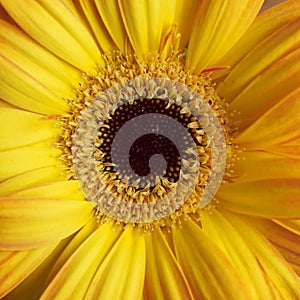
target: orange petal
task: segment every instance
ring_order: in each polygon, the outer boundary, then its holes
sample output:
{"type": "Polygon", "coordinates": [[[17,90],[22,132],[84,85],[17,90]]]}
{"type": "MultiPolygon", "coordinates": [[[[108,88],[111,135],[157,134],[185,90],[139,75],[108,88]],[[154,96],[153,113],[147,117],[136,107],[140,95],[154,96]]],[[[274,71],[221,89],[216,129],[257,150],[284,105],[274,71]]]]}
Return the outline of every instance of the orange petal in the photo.
{"type": "Polygon", "coordinates": [[[253,181],[230,183],[222,185],[219,190],[216,196],[219,200],[221,206],[232,211],[249,215],[276,218],[300,218],[300,178],[284,179],[286,178],[281,179],[275,178],[276,179],[253,180],[253,181]]]}
{"type": "Polygon", "coordinates": [[[200,2],[201,3],[191,36],[189,41],[186,65],[189,70],[197,74],[207,67],[213,67],[234,45],[245,33],[255,18],[263,2],[260,0],[246,0],[242,1],[226,0],[216,0],[214,1],[206,0],[200,2]]]}
{"type": "Polygon", "coordinates": [[[70,235],[75,232],[88,222],[93,209],[90,203],[86,201],[51,199],[29,199],[7,198],[0,198],[0,248],[12,250],[21,249],[29,249],[42,246],[48,243],[56,242],[70,235]]]}
{"type": "Polygon", "coordinates": [[[184,274],[177,260],[168,245],[161,231],[160,230],[156,230],[146,237],[146,268],[144,292],[146,299],[186,299],[194,299],[184,274]]]}
{"type": "Polygon", "coordinates": [[[25,251],[3,252],[5,251],[0,252],[0,298],[1,298],[8,293],[24,280],[31,273],[35,270],[48,255],[52,252],[56,245],[48,245],[43,247],[32,250],[25,251]]]}

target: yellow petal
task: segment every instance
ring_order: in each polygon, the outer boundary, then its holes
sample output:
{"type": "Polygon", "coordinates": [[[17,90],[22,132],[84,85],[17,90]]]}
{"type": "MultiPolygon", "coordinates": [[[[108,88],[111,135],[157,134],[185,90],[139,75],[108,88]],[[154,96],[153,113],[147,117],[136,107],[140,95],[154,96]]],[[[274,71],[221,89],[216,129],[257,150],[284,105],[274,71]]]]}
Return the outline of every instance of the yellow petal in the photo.
{"type": "Polygon", "coordinates": [[[275,32],[265,39],[244,57],[231,71],[224,81],[219,85],[218,90],[219,94],[224,97],[229,101],[234,99],[255,79],[260,76],[262,72],[285,56],[292,52],[300,46],[300,26],[299,28],[300,18],[292,21],[275,32]]]}
{"type": "Polygon", "coordinates": [[[60,60],[36,43],[15,26],[13,26],[4,22],[0,22],[1,29],[0,34],[1,53],[12,60],[17,65],[22,66],[22,69],[35,78],[48,88],[52,90],[58,97],[65,97],[69,96],[72,89],[72,82],[79,79],[80,75],[79,71],[60,60]]]}
{"type": "MultiPolygon", "coordinates": [[[[57,275],[68,260],[79,247],[92,235],[94,231],[98,229],[99,223],[96,218],[92,218],[84,227],[79,230],[65,248],[63,252],[59,256],[49,271],[47,281],[47,286],[56,276],[58,277],[54,280],[56,283],[52,283],[51,286],[64,285],[65,277],[67,272],[62,271],[60,275],[57,275]]],[[[74,285],[74,289],[78,288],[78,283],[74,285]]],[[[106,231],[110,233],[110,226],[106,231]]],[[[111,237],[115,236],[113,233],[111,237]]],[[[77,252],[77,258],[78,256],[79,252],[77,252]]],[[[60,288],[56,289],[60,290],[60,288]]],[[[103,227],[106,228],[107,226],[103,227]]],[[[70,267],[69,263],[68,264],[70,267]]]]}
{"type": "Polygon", "coordinates": [[[1,3],[0,4],[0,19],[10,23],[13,23],[13,21],[7,12],[6,12],[1,3]]]}
{"type": "Polygon", "coordinates": [[[184,274],[177,260],[168,245],[161,231],[160,230],[156,230],[146,237],[146,268],[144,292],[146,299],[187,299],[194,299],[184,274]]]}
{"type": "Polygon", "coordinates": [[[122,19],[119,6],[118,4],[118,0],[112,0],[108,1],[96,0],[95,2],[97,9],[102,21],[111,37],[114,42],[122,53],[126,53],[128,46],[127,36],[125,28],[122,19]]]}
{"type": "Polygon", "coordinates": [[[219,190],[216,196],[219,200],[222,206],[235,212],[251,215],[272,218],[300,218],[300,178],[285,179],[287,178],[280,179],[276,178],[274,179],[266,179],[262,180],[232,183],[222,185],[219,190]]]}
{"type": "Polygon", "coordinates": [[[110,36],[101,18],[100,17],[95,4],[94,1],[88,0],[80,0],[80,3],[82,8],[97,39],[98,43],[103,51],[104,52],[113,51],[111,50],[117,49],[117,47],[110,36]]]}
{"type": "Polygon", "coordinates": [[[232,68],[250,52],[258,45],[273,34],[285,26],[299,17],[300,13],[300,4],[298,0],[291,0],[289,1],[285,1],[281,5],[274,7],[266,12],[258,16],[254,21],[247,32],[238,42],[217,64],[221,66],[226,65],[232,68]]]}
{"type": "MultiPolygon", "coordinates": [[[[75,248],[73,254],[61,268],[46,289],[41,298],[41,300],[50,299],[72,299],[76,300],[85,298],[85,295],[90,288],[89,285],[91,282],[100,263],[105,260],[107,256],[114,244],[118,239],[122,231],[116,229],[110,223],[106,223],[100,226],[97,230],[93,232],[91,236],[79,246],[77,250],[75,248]]],[[[113,280],[114,285],[114,289],[118,286],[113,280]]],[[[127,249],[123,252],[127,253],[127,249]]]]}
{"type": "Polygon", "coordinates": [[[26,188],[16,192],[10,194],[9,196],[15,198],[23,198],[21,199],[30,198],[40,198],[38,199],[47,198],[52,198],[66,200],[77,200],[81,201],[86,200],[84,196],[77,181],[75,180],[70,180],[68,181],[50,182],[35,186],[26,188]]]}
{"type": "Polygon", "coordinates": [[[39,299],[45,286],[46,279],[53,265],[58,257],[70,240],[70,237],[61,241],[57,246],[42,262],[30,275],[8,294],[3,298],[6,300],[13,300],[17,299],[28,300],[39,299]]]}
{"type": "Polygon", "coordinates": [[[197,1],[184,1],[180,0],[164,1],[155,0],[153,1],[137,1],[128,1],[120,0],[119,3],[122,16],[128,36],[139,59],[143,60],[148,53],[156,54],[163,51],[169,43],[168,39],[170,39],[171,43],[170,47],[177,48],[177,43],[181,49],[185,48],[190,32],[192,23],[197,11],[199,5],[197,1]]]}
{"type": "Polygon", "coordinates": [[[297,49],[267,68],[257,77],[230,103],[229,108],[230,110],[239,112],[235,118],[242,121],[239,127],[240,132],[244,130],[275,105],[290,94],[299,89],[300,73],[300,49],[297,49]]]}
{"type": "Polygon", "coordinates": [[[235,139],[235,143],[242,145],[248,149],[265,149],[266,147],[275,146],[272,148],[279,148],[281,143],[286,143],[294,140],[299,139],[300,134],[299,130],[300,126],[300,90],[296,90],[296,91],[287,96],[275,105],[258,119],[257,121],[253,123],[235,139]]]}
{"type": "Polygon", "coordinates": [[[249,247],[240,235],[236,230],[221,213],[216,210],[211,210],[202,214],[201,220],[204,234],[214,242],[218,247],[224,251],[234,265],[242,280],[246,289],[251,297],[248,299],[271,299],[272,295],[267,282],[264,278],[264,273],[257,261],[255,256],[251,251],[249,247]]]}
{"type": "Polygon", "coordinates": [[[300,162],[299,157],[288,157],[281,155],[266,152],[262,151],[244,151],[241,155],[241,159],[237,160],[234,169],[236,177],[235,182],[253,181],[273,179],[280,179],[289,178],[300,179],[300,172],[299,174],[300,167],[300,162]]]}
{"type": "Polygon", "coordinates": [[[1,128],[0,135],[1,144],[0,147],[0,151],[27,145],[31,144],[52,138],[59,132],[59,129],[54,127],[55,122],[56,120],[45,116],[16,109],[0,108],[0,124],[1,128]]]}
{"type": "Polygon", "coordinates": [[[279,299],[300,299],[300,282],[294,271],[270,243],[256,230],[242,216],[226,212],[222,212],[245,240],[251,248],[259,263],[274,286],[280,295],[279,299]]]}
{"type": "Polygon", "coordinates": [[[56,165],[59,166],[61,164],[58,158],[60,151],[56,149],[51,149],[52,145],[52,141],[47,140],[34,144],[17,148],[12,150],[0,151],[0,181],[20,174],[25,172],[44,167],[56,165]]]}
{"type": "Polygon", "coordinates": [[[95,64],[101,62],[101,55],[93,39],[84,25],[72,11],[64,2],[59,0],[42,2],[38,2],[33,0],[20,1],[2,0],[3,6],[24,31],[25,31],[35,40],[49,50],[72,65],[83,71],[88,72],[94,68],[95,64]]]}
{"type": "Polygon", "coordinates": [[[191,221],[188,220],[182,223],[182,228],[177,228],[173,229],[174,241],[177,256],[181,266],[194,294],[195,299],[230,299],[234,294],[236,299],[245,299],[249,298],[249,295],[244,287],[242,282],[233,266],[229,261],[224,252],[214,244],[214,242],[204,234],[201,228],[191,221]]]}
{"type": "Polygon", "coordinates": [[[261,218],[249,218],[248,221],[256,227],[276,248],[279,252],[287,261],[298,275],[300,277],[300,235],[294,233],[286,229],[281,226],[270,220],[266,220],[261,218]]]}
{"type": "Polygon", "coordinates": [[[146,253],[144,235],[140,232],[130,226],[128,226],[102,262],[99,267],[90,285],[86,295],[87,300],[99,299],[116,300],[125,300],[140,299],[142,296],[144,283],[145,265],[146,262],[145,251],[146,253]]]}
{"type": "Polygon", "coordinates": [[[43,247],[28,251],[0,252],[0,299],[9,292],[24,280],[31,273],[37,268],[46,257],[52,252],[56,245],[48,245],[43,247]]]}
{"type": "Polygon", "coordinates": [[[8,195],[14,192],[18,191],[45,183],[62,180],[66,180],[66,175],[62,169],[54,166],[45,167],[20,174],[13,177],[0,183],[0,196],[8,195]]]}
{"type": "Polygon", "coordinates": [[[28,110],[44,114],[60,114],[68,110],[68,104],[61,98],[54,94],[55,93],[45,86],[36,78],[35,78],[14,61],[14,57],[9,57],[4,54],[0,53],[0,80],[1,86],[0,93],[0,97],[12,105],[28,110]]]}
{"type": "Polygon", "coordinates": [[[12,105],[13,104],[11,104],[7,102],[2,99],[0,99],[0,107],[2,108],[6,108],[17,109],[17,107],[12,105]]]}
{"type": "Polygon", "coordinates": [[[93,210],[91,204],[87,201],[69,200],[37,198],[31,199],[7,198],[0,198],[0,248],[12,250],[19,249],[28,249],[42,246],[48,243],[59,241],[75,232],[88,222],[93,210]]]}
{"type": "Polygon", "coordinates": [[[256,16],[263,2],[262,0],[245,0],[241,1],[229,0],[217,0],[213,1],[205,0],[201,2],[199,10],[190,39],[188,47],[187,60],[186,65],[189,70],[197,74],[199,74],[204,68],[213,66],[228,52],[247,30],[256,16]]]}

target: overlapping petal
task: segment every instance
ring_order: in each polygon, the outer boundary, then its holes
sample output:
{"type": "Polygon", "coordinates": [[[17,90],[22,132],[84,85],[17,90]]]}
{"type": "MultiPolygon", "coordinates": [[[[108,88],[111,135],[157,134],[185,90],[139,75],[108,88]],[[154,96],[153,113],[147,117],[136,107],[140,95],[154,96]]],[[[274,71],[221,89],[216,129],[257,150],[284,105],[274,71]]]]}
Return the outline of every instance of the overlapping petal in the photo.
{"type": "Polygon", "coordinates": [[[300,235],[292,232],[289,230],[277,224],[273,221],[259,218],[248,218],[249,222],[261,232],[277,249],[292,267],[297,273],[300,277],[300,235]]]}
{"type": "Polygon", "coordinates": [[[39,248],[31,250],[9,252],[9,251],[3,252],[5,251],[0,252],[0,299],[9,292],[29,275],[52,251],[55,248],[56,244],[52,244],[54,245],[49,245],[39,248]]]}
{"type": "Polygon", "coordinates": [[[164,1],[154,0],[156,1],[137,1],[126,1],[120,0],[119,3],[123,20],[130,40],[135,52],[139,59],[143,60],[148,53],[157,54],[168,50],[170,39],[174,49],[179,48],[184,49],[186,45],[192,25],[195,16],[198,8],[198,2],[193,0],[185,1],[180,0],[164,1]]]}
{"type": "MultiPolygon", "coordinates": [[[[246,150],[258,150],[272,147],[275,149],[281,146],[279,144],[289,143],[300,138],[300,130],[299,132],[300,124],[300,89],[297,90],[288,95],[270,109],[255,122],[250,125],[245,131],[241,132],[235,140],[235,143],[239,144],[248,149],[246,150]]],[[[300,155],[300,148],[299,153],[300,155]]]]}
{"type": "Polygon", "coordinates": [[[33,0],[19,1],[10,1],[3,0],[2,5],[19,25],[26,32],[39,43],[52,52],[67,62],[81,70],[87,72],[91,71],[94,67],[95,63],[101,62],[101,56],[98,48],[91,35],[80,20],[66,4],[65,2],[60,0],[54,1],[37,1],[33,0]]]}
{"type": "Polygon", "coordinates": [[[245,240],[251,248],[257,259],[264,271],[269,281],[270,287],[273,287],[273,289],[276,294],[271,299],[300,299],[300,284],[299,279],[293,270],[278,252],[267,240],[266,238],[241,216],[223,211],[222,212],[225,216],[245,240]]]}
{"type": "Polygon", "coordinates": [[[99,266],[105,259],[118,239],[122,232],[119,230],[114,230],[113,226],[109,223],[106,223],[101,226],[88,237],[86,241],[83,241],[81,245],[79,245],[78,249],[73,249],[74,253],[70,257],[55,275],[53,279],[43,294],[41,299],[66,299],[70,298],[75,299],[83,299],[87,292],[89,286],[99,266]]]}
{"type": "Polygon", "coordinates": [[[189,42],[186,66],[190,70],[197,74],[207,67],[212,67],[228,52],[247,30],[256,16],[263,2],[260,0],[250,1],[218,0],[214,1],[204,0],[201,3],[191,36],[189,42]]]}
{"type": "Polygon", "coordinates": [[[167,243],[164,236],[160,230],[156,230],[150,235],[146,237],[146,268],[144,292],[144,297],[147,299],[186,299],[194,299],[186,278],[178,262],[167,243]]]}
{"type": "Polygon", "coordinates": [[[92,207],[90,203],[86,201],[74,200],[49,199],[29,198],[24,199],[20,198],[4,197],[0,199],[0,249],[7,249],[11,250],[28,249],[45,245],[49,243],[57,242],[75,232],[87,223],[92,213],[92,207]]]}
{"type": "Polygon", "coordinates": [[[300,10],[300,4],[298,0],[285,0],[281,5],[275,6],[261,14],[257,16],[253,23],[247,32],[235,45],[217,64],[222,66],[225,65],[231,68],[226,70],[226,73],[230,72],[238,63],[247,56],[250,52],[276,32],[282,30],[283,27],[299,18],[300,10]]]}
{"type": "Polygon", "coordinates": [[[242,281],[231,262],[228,259],[222,250],[218,247],[205,235],[200,227],[191,221],[187,220],[182,224],[182,228],[176,228],[172,230],[174,238],[174,242],[176,251],[176,256],[178,259],[190,286],[196,299],[230,299],[234,295],[238,300],[249,297],[242,281]]]}
{"type": "Polygon", "coordinates": [[[0,179],[1,181],[20,174],[33,170],[44,167],[51,166],[60,166],[61,162],[58,157],[61,151],[57,149],[53,149],[53,140],[47,140],[41,142],[16,148],[11,150],[0,151],[0,165],[2,166],[0,170],[0,179]],[[31,159],[34,157],[34,160],[31,159]]]}

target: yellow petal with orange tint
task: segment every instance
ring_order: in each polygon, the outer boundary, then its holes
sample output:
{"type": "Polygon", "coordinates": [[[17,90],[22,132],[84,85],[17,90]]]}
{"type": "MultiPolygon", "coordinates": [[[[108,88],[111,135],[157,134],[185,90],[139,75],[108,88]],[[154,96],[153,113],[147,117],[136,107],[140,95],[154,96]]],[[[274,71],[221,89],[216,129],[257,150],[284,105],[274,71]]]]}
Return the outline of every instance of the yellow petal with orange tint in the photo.
{"type": "Polygon", "coordinates": [[[39,185],[43,183],[48,183],[61,180],[66,180],[66,175],[64,171],[60,168],[53,166],[48,166],[50,167],[45,167],[30,171],[17,175],[6,180],[0,183],[0,196],[8,195],[14,192],[19,191],[31,187],[39,185]]]}
{"type": "Polygon", "coordinates": [[[205,0],[201,2],[199,10],[189,42],[186,65],[187,69],[197,74],[207,67],[212,67],[228,52],[247,30],[256,16],[263,2],[262,0],[244,0],[240,1],[232,0],[217,0],[213,1],[205,0]]]}
{"type": "Polygon", "coordinates": [[[300,235],[300,219],[296,220],[293,220],[284,219],[280,220],[272,220],[277,223],[281,226],[292,232],[293,232],[298,235],[300,235]]]}
{"type": "Polygon", "coordinates": [[[4,180],[9,178],[20,174],[26,172],[36,169],[44,167],[56,165],[59,166],[61,165],[58,156],[61,152],[57,149],[53,149],[52,140],[48,140],[37,143],[20,147],[12,150],[0,151],[0,180],[4,180]]]}
{"type": "Polygon", "coordinates": [[[277,179],[291,178],[298,179],[300,178],[300,161],[298,157],[292,157],[275,154],[263,151],[245,151],[240,154],[241,158],[235,162],[234,172],[236,178],[234,182],[256,181],[260,180],[277,179]]]}
{"type": "Polygon", "coordinates": [[[119,300],[125,300],[140,299],[143,292],[146,257],[145,238],[143,233],[130,226],[127,227],[111,249],[99,267],[88,289],[85,299],[90,300],[96,299],[119,300]]]}
{"type": "Polygon", "coordinates": [[[223,82],[218,86],[218,93],[229,101],[234,99],[256,78],[265,70],[272,65],[273,65],[283,57],[291,53],[300,47],[300,17],[287,24],[265,39],[244,57],[230,72],[223,82]]]}
{"type": "MultiPolygon", "coordinates": [[[[122,231],[112,227],[114,226],[108,222],[102,225],[87,238],[77,249],[75,248],[73,254],[66,262],[57,273],[42,295],[41,300],[50,299],[72,299],[76,300],[85,298],[85,295],[89,289],[89,285],[91,282],[100,263],[105,260],[110,253],[111,249],[118,239],[122,231]]],[[[114,280],[113,281],[115,290],[117,287],[114,280]]],[[[129,249],[125,249],[124,253],[127,253],[129,249]]],[[[123,271],[119,270],[119,274],[123,271]]]]}
{"type": "Polygon", "coordinates": [[[219,200],[222,206],[223,207],[232,211],[239,213],[269,218],[300,218],[300,178],[276,178],[274,179],[254,180],[252,181],[240,182],[225,184],[221,186],[216,196],[219,200]]]}
{"type": "Polygon", "coordinates": [[[161,231],[157,230],[146,236],[146,268],[144,292],[146,299],[172,299],[176,300],[185,299],[194,299],[191,291],[184,274],[177,260],[168,245],[161,231]]]}
{"type": "Polygon", "coordinates": [[[123,23],[121,14],[120,9],[118,4],[118,0],[112,0],[108,1],[96,0],[95,2],[97,9],[102,21],[105,26],[111,38],[117,46],[119,50],[123,53],[127,53],[128,47],[127,42],[128,44],[126,31],[123,23]]]}
{"type": "Polygon", "coordinates": [[[77,181],[78,180],[67,180],[69,181],[49,182],[45,183],[31,187],[26,188],[16,192],[10,194],[9,196],[15,198],[23,198],[21,199],[30,198],[40,198],[38,199],[47,198],[47,199],[52,198],[66,200],[77,200],[81,201],[86,200],[84,196],[77,181]]]}
{"type": "Polygon", "coordinates": [[[225,216],[245,240],[257,258],[258,261],[265,272],[267,277],[271,282],[280,295],[280,299],[300,299],[300,284],[299,279],[296,274],[284,259],[259,231],[258,231],[249,223],[242,216],[222,211],[225,216]]]}
{"type": "Polygon", "coordinates": [[[237,299],[242,299],[249,298],[249,295],[243,285],[244,285],[238,273],[228,259],[224,252],[220,248],[216,246],[214,242],[204,234],[201,228],[191,221],[189,220],[182,223],[182,228],[175,228],[172,230],[174,238],[174,242],[176,251],[176,255],[196,299],[220,299],[229,300],[234,294],[237,299]]]}
{"type": "Polygon", "coordinates": [[[0,56],[0,82],[1,86],[0,93],[0,98],[2,98],[9,103],[13,105],[27,110],[49,115],[60,114],[68,110],[68,104],[63,99],[59,97],[52,91],[36,78],[32,77],[32,75],[22,68],[22,65],[18,65],[14,60],[14,56],[9,57],[1,53],[0,56]]]}
{"type": "Polygon", "coordinates": [[[80,78],[81,75],[79,71],[65,63],[36,43],[25,34],[20,29],[5,22],[0,22],[1,29],[0,34],[1,53],[14,61],[14,63],[22,67],[22,69],[35,78],[52,91],[59,97],[65,97],[70,96],[72,88],[72,83],[80,78]]]}
{"type": "Polygon", "coordinates": [[[236,269],[239,273],[246,289],[251,296],[250,299],[271,299],[272,295],[268,285],[264,278],[264,273],[257,261],[255,256],[251,251],[251,250],[237,231],[219,211],[213,209],[208,212],[204,212],[201,218],[201,221],[203,225],[203,233],[214,242],[219,248],[223,250],[230,259],[236,269]]]}
{"type": "Polygon", "coordinates": [[[239,127],[240,132],[244,130],[256,121],[265,113],[280,101],[295,91],[299,89],[300,73],[300,49],[297,49],[267,68],[252,81],[246,88],[242,90],[240,94],[230,103],[229,108],[232,111],[237,111],[241,114],[235,114],[235,119],[239,119],[242,121],[239,127]]]}
{"type": "Polygon", "coordinates": [[[257,228],[276,248],[297,273],[300,277],[300,235],[294,233],[290,231],[270,220],[259,218],[248,218],[249,223],[257,228]]]}
{"type": "Polygon", "coordinates": [[[83,10],[89,22],[90,26],[91,26],[99,44],[104,53],[110,51],[117,49],[117,47],[113,41],[106,28],[97,10],[97,8],[94,2],[95,1],[87,0],[80,0],[80,3],[83,10]]]}
{"type": "Polygon", "coordinates": [[[84,25],[72,11],[64,2],[59,0],[38,2],[33,0],[19,1],[3,0],[2,3],[4,7],[18,24],[25,31],[34,39],[56,55],[72,65],[83,71],[88,72],[94,68],[95,64],[101,62],[101,54],[89,32],[84,25]]]}
{"type": "Polygon", "coordinates": [[[255,122],[250,125],[245,131],[241,132],[235,140],[235,143],[242,145],[248,149],[263,149],[266,147],[274,146],[274,148],[280,147],[279,144],[286,143],[300,138],[300,133],[299,129],[300,127],[300,88],[287,96],[275,105],[264,114],[255,122]]]}
{"type": "Polygon", "coordinates": [[[298,0],[291,0],[289,1],[285,1],[281,5],[273,7],[273,8],[259,15],[254,21],[247,32],[238,42],[217,64],[221,66],[226,65],[232,68],[250,52],[258,45],[265,40],[285,26],[299,17],[300,13],[300,4],[298,0]]]}
{"type": "Polygon", "coordinates": [[[31,273],[35,270],[48,255],[52,252],[56,245],[56,244],[52,245],[48,245],[41,248],[25,251],[4,252],[0,252],[0,298],[1,298],[8,293],[24,280],[31,273]]]}
{"type": "Polygon", "coordinates": [[[0,108],[0,125],[1,129],[0,134],[0,138],[1,142],[0,147],[0,151],[27,145],[42,141],[47,140],[52,138],[59,133],[59,129],[54,127],[56,120],[38,114],[32,113],[25,111],[16,109],[0,108]]]}
{"type": "Polygon", "coordinates": [[[29,249],[42,246],[48,243],[57,242],[66,237],[74,233],[87,223],[92,213],[93,208],[90,203],[86,201],[37,198],[25,199],[6,197],[8,198],[0,198],[0,249],[16,250],[17,249],[29,249]]]}

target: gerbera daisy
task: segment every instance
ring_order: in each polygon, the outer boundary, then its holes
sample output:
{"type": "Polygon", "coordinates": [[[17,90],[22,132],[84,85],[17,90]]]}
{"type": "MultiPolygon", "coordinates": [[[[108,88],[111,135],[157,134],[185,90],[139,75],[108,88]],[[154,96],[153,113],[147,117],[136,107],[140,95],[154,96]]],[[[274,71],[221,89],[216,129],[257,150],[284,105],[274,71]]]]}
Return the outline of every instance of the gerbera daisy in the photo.
{"type": "Polygon", "coordinates": [[[300,144],[299,140],[300,106],[300,0],[290,0],[259,14],[263,0],[194,1],[126,0],[99,1],[45,0],[1,0],[0,112],[1,116],[0,171],[0,298],[13,299],[300,299],[299,275],[300,271],[300,144]]]}

